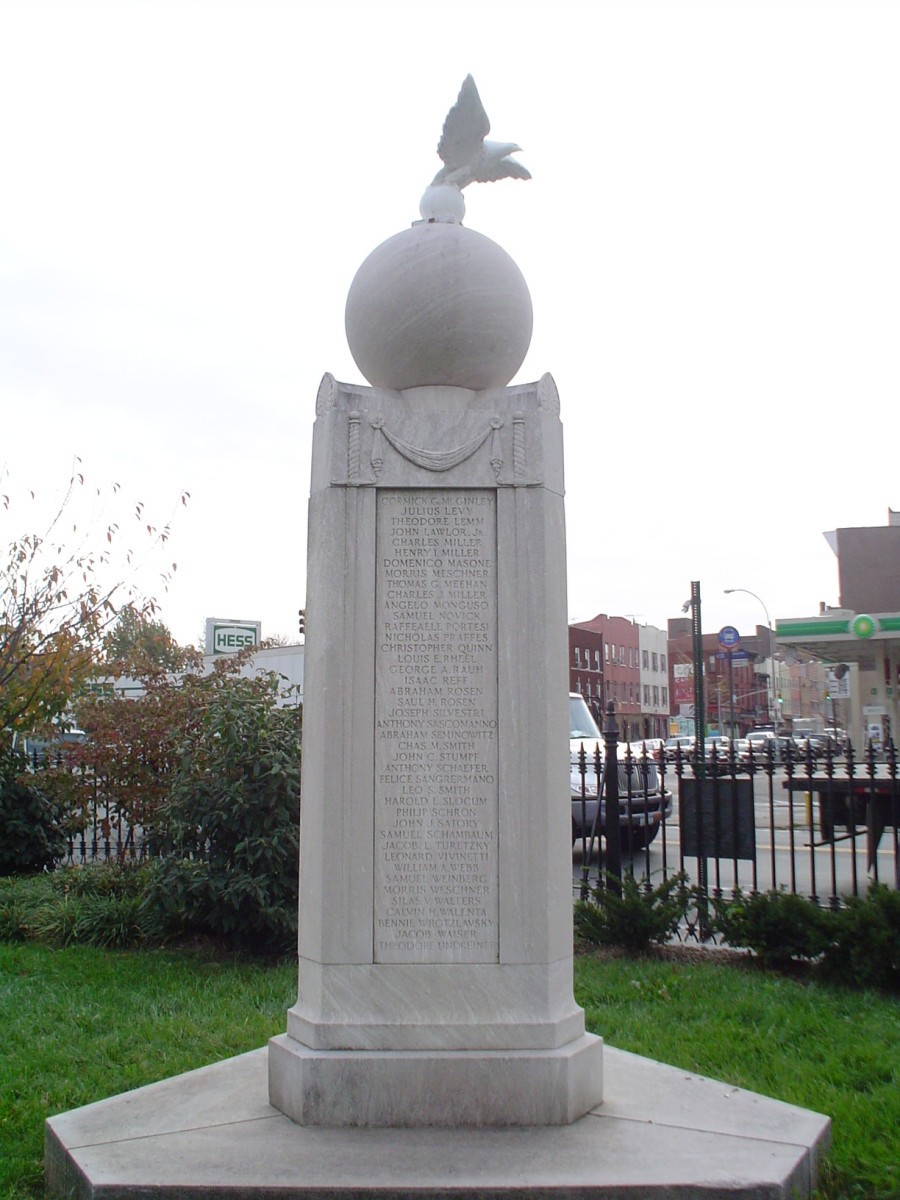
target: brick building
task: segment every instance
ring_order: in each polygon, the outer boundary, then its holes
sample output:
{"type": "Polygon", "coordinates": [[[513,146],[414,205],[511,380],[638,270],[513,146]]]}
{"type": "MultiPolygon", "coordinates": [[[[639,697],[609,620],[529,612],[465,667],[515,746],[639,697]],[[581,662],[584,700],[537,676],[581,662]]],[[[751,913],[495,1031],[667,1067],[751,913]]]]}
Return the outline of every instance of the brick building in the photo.
{"type": "MultiPolygon", "coordinates": [[[[702,639],[705,713],[707,729],[727,735],[731,732],[731,711],[734,715],[734,736],[742,736],[753,728],[772,723],[771,705],[772,687],[770,676],[773,661],[769,630],[758,625],[755,634],[742,637],[732,656],[730,680],[728,653],[719,642],[717,632],[704,633],[702,639]]],[[[673,716],[683,722],[693,717],[692,640],[689,618],[670,619],[668,640],[671,707],[673,716]]]]}
{"type": "Polygon", "coordinates": [[[569,626],[570,674],[570,688],[590,698],[592,708],[602,714],[609,702],[613,702],[621,740],[632,741],[648,735],[645,731],[641,708],[640,627],[626,618],[598,614],[594,619],[569,626]]]}

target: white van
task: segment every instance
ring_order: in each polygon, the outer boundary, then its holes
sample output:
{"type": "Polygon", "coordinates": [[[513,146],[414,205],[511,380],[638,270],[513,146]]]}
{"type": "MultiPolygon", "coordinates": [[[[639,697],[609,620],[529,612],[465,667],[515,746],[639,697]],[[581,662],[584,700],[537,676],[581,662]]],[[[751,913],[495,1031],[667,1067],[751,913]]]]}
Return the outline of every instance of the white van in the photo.
{"type": "MultiPolygon", "coordinates": [[[[656,763],[652,758],[634,755],[626,742],[618,742],[619,828],[623,852],[639,850],[651,843],[658,833],[662,820],[672,814],[672,793],[666,791],[656,763]]],[[[591,837],[592,831],[602,835],[605,828],[605,799],[600,798],[598,819],[598,765],[602,773],[604,743],[599,729],[582,695],[576,692],[569,694],[570,718],[570,778],[573,842],[591,837]]]]}

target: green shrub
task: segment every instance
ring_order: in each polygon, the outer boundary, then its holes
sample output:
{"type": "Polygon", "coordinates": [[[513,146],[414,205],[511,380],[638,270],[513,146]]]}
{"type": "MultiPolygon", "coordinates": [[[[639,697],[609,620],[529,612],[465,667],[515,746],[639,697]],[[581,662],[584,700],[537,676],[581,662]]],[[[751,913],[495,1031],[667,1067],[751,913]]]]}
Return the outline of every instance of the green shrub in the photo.
{"type": "Polygon", "coordinates": [[[0,879],[0,941],[14,942],[31,940],[32,935],[31,921],[36,907],[50,893],[50,875],[26,877],[12,877],[0,879]]]}
{"type": "Polygon", "coordinates": [[[682,872],[671,876],[649,890],[629,872],[621,879],[621,894],[618,880],[607,874],[603,885],[592,889],[591,900],[575,902],[575,932],[580,939],[591,945],[619,946],[633,953],[644,953],[653,945],[663,945],[671,939],[692,903],[692,893],[687,887],[687,878],[682,872]]]}
{"type": "Polygon", "coordinates": [[[108,948],[128,948],[163,940],[165,930],[152,906],[146,905],[145,896],[155,874],[150,864],[108,863],[62,871],[54,880],[54,887],[61,894],[83,899],[75,926],[75,939],[78,943],[108,948]]]}
{"type": "Polygon", "coordinates": [[[28,917],[29,911],[21,898],[11,893],[0,895],[0,942],[28,941],[29,934],[28,917]]]}
{"type": "Polygon", "coordinates": [[[61,813],[55,802],[27,775],[25,757],[14,751],[2,751],[0,755],[0,874],[5,876],[38,872],[52,865],[64,856],[67,846],[66,839],[61,829],[61,813]]]}
{"type": "Polygon", "coordinates": [[[57,894],[97,897],[142,897],[147,887],[151,876],[150,864],[112,861],[70,867],[54,872],[50,877],[50,885],[57,894]]]}
{"type": "Polygon", "coordinates": [[[844,908],[834,914],[832,936],[821,965],[825,977],[863,987],[876,987],[900,992],[900,892],[873,882],[865,898],[847,897],[844,908]]]}
{"type": "Polygon", "coordinates": [[[53,872],[27,878],[0,880],[0,941],[36,940],[58,947],[77,944],[114,948],[133,947],[162,940],[166,930],[161,925],[157,912],[145,905],[144,895],[153,871],[149,866],[98,864],[53,872]]]}
{"type": "Polygon", "coordinates": [[[55,896],[38,906],[32,913],[28,921],[31,939],[59,947],[67,946],[77,941],[77,927],[87,902],[84,896],[55,896]]]}
{"type": "Polygon", "coordinates": [[[715,901],[711,924],[714,931],[720,933],[731,947],[750,948],[769,966],[784,966],[796,959],[812,960],[818,958],[828,946],[834,915],[804,897],[781,890],[750,894],[740,894],[734,898],[715,901]]]}
{"type": "Polygon", "coordinates": [[[296,943],[298,889],[300,750],[300,709],[278,706],[277,680],[225,679],[207,704],[199,730],[182,749],[169,798],[162,811],[172,853],[156,864],[145,905],[162,927],[211,935],[259,952],[282,952],[296,943]]]}
{"type": "Polygon", "coordinates": [[[151,923],[140,896],[107,894],[101,895],[85,896],[75,927],[75,938],[79,943],[100,947],[121,949],[135,947],[154,939],[148,935],[151,923]]]}

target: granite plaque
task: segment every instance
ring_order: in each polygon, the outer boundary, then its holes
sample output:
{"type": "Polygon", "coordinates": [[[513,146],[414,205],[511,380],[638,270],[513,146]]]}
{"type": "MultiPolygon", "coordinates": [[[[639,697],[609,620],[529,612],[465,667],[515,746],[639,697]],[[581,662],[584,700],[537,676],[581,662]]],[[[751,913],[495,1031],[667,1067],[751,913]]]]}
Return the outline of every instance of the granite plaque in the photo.
{"type": "Polygon", "coordinates": [[[498,887],[498,745],[496,497],[490,490],[386,489],[378,492],[376,525],[375,800],[374,879],[375,961],[386,963],[494,963],[499,961],[498,887]]]}

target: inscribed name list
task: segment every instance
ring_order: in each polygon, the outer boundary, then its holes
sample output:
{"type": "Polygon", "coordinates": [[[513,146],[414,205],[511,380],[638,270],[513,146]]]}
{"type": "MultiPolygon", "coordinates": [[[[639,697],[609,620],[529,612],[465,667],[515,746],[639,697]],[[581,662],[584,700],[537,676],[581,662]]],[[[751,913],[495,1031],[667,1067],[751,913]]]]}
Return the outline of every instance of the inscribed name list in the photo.
{"type": "Polygon", "coordinates": [[[491,490],[380,490],[377,499],[374,909],[375,961],[392,963],[445,962],[491,963],[499,961],[498,883],[497,602],[496,501],[491,490]]]}

